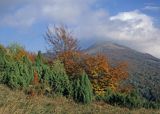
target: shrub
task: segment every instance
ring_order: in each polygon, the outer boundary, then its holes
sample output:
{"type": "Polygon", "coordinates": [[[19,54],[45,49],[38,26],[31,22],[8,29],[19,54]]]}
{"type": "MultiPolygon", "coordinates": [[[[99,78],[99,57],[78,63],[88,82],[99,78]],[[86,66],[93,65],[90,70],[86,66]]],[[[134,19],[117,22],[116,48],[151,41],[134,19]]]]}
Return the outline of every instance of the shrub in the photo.
{"type": "Polygon", "coordinates": [[[73,97],[75,101],[85,103],[90,103],[92,100],[92,94],[93,96],[92,87],[90,81],[88,78],[87,74],[84,72],[82,74],[82,76],[81,76],[77,79],[74,80],[73,85],[73,97]]]}
{"type": "Polygon", "coordinates": [[[116,105],[124,107],[133,108],[138,108],[143,107],[144,99],[139,96],[138,93],[137,93],[134,91],[129,94],[119,93],[120,92],[115,92],[108,88],[106,91],[104,96],[96,96],[96,100],[101,100],[105,101],[105,102],[110,104],[112,105],[116,105]]]}
{"type": "Polygon", "coordinates": [[[104,91],[106,92],[102,95],[100,94],[95,96],[95,99],[98,101],[108,101],[109,97],[114,94],[113,93],[113,92],[111,88],[108,88],[104,91]]]}
{"type": "Polygon", "coordinates": [[[26,87],[28,87],[33,77],[32,65],[30,61],[28,60],[27,56],[24,56],[18,59],[19,60],[15,59],[14,60],[14,56],[16,56],[16,51],[20,48],[13,48],[9,49],[11,48],[6,49],[1,46],[0,47],[0,82],[7,85],[13,89],[21,88],[26,87]]]}
{"type": "Polygon", "coordinates": [[[28,87],[30,83],[33,79],[33,70],[32,65],[31,65],[26,57],[23,57],[23,61],[21,61],[11,62],[11,61],[6,63],[5,74],[4,83],[6,84],[13,89],[24,88],[28,87]]]}
{"type": "Polygon", "coordinates": [[[5,72],[5,51],[6,51],[4,47],[0,45],[0,83],[4,82],[3,81],[4,76],[5,72]]]}
{"type": "Polygon", "coordinates": [[[126,95],[124,107],[125,106],[129,108],[139,108],[143,106],[144,98],[141,98],[141,97],[137,95],[136,96],[134,95],[133,97],[132,93],[128,95],[126,95]]]}
{"type": "Polygon", "coordinates": [[[160,109],[160,103],[159,102],[151,101],[146,100],[143,105],[144,108],[151,109],[149,108],[156,109],[160,109]]]}
{"type": "Polygon", "coordinates": [[[33,70],[37,70],[35,71],[39,74],[37,74],[40,82],[42,83],[45,82],[46,79],[48,75],[47,76],[47,72],[50,72],[50,70],[48,66],[43,63],[43,60],[41,52],[39,50],[38,54],[35,59],[34,65],[35,69],[33,70]]]}
{"type": "Polygon", "coordinates": [[[58,60],[56,60],[51,68],[50,72],[47,73],[49,73],[48,76],[48,80],[49,84],[51,87],[53,92],[58,93],[56,94],[60,94],[62,95],[67,96],[71,94],[71,85],[68,77],[64,68],[64,65],[58,60]]]}

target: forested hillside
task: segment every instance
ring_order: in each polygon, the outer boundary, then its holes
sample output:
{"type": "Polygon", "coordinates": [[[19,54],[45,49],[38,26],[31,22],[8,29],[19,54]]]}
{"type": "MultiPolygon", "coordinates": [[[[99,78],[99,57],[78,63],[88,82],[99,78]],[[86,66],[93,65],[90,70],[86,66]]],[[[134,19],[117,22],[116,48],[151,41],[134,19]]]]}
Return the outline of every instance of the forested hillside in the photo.
{"type": "Polygon", "coordinates": [[[148,99],[153,100],[159,99],[160,95],[160,59],[153,57],[153,56],[146,53],[142,53],[124,46],[116,44],[112,42],[100,42],[102,43],[97,43],[89,47],[88,49],[84,50],[85,52],[89,54],[94,55],[97,53],[100,53],[105,55],[109,60],[112,65],[113,65],[121,61],[124,61],[128,63],[128,68],[129,76],[127,80],[126,81],[131,84],[140,91],[141,94],[148,99]]]}

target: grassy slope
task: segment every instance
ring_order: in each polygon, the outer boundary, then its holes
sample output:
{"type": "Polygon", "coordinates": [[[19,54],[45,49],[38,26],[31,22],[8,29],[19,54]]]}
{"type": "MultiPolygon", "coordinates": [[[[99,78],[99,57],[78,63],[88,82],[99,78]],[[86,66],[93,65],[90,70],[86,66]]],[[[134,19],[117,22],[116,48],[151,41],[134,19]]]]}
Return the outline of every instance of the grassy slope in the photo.
{"type": "Polygon", "coordinates": [[[121,108],[109,105],[102,102],[97,102],[87,105],[78,104],[70,100],[63,97],[48,98],[43,96],[38,96],[30,98],[31,97],[26,96],[23,92],[17,91],[12,91],[8,88],[3,85],[0,85],[0,114],[160,114],[160,110],[150,110],[142,109],[134,110],[130,110],[126,108],[121,108]]]}

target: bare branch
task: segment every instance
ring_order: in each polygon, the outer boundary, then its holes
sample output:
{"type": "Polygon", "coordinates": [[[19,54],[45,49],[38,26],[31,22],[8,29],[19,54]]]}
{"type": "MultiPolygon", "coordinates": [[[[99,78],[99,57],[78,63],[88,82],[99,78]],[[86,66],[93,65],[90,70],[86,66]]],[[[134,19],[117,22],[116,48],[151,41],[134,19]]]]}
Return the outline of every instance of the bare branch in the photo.
{"type": "Polygon", "coordinates": [[[54,53],[55,54],[64,53],[62,52],[71,51],[78,51],[80,49],[78,45],[78,40],[74,38],[72,34],[68,29],[66,26],[62,25],[60,26],[55,26],[51,28],[49,28],[48,26],[47,31],[45,35],[45,39],[48,43],[51,48],[51,49],[54,53]]]}

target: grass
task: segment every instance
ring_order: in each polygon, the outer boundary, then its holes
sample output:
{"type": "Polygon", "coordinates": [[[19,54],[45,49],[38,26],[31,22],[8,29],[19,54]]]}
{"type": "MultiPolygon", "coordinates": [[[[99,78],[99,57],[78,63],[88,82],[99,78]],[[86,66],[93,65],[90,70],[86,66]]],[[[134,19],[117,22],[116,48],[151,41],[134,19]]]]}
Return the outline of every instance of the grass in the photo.
{"type": "Polygon", "coordinates": [[[143,108],[141,109],[130,110],[126,108],[122,108],[114,106],[109,105],[103,102],[94,102],[91,104],[86,105],[80,104],[75,103],[73,100],[65,98],[65,97],[58,96],[53,98],[49,98],[44,96],[38,96],[30,97],[24,94],[24,92],[20,91],[13,91],[3,85],[0,85],[0,114],[160,114],[160,110],[146,109],[143,108]]]}

